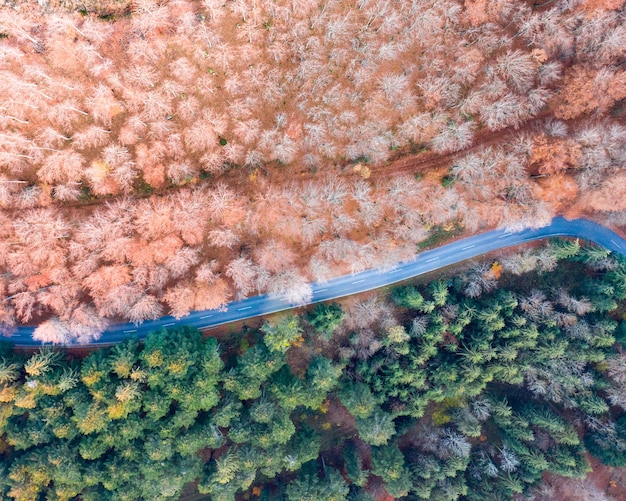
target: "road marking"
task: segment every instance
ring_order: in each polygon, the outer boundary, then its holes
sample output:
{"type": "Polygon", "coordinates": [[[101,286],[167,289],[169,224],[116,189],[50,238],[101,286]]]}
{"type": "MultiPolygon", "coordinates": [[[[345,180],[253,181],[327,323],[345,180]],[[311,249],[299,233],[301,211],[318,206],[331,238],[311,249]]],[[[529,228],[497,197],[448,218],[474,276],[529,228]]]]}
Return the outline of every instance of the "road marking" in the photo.
{"type": "Polygon", "coordinates": [[[461,250],[467,250],[476,246],[476,244],[472,244],[462,248],[461,250]]]}
{"type": "Polygon", "coordinates": [[[388,271],[388,274],[396,273],[402,271],[402,269],[398,268],[395,269],[390,271],[388,271]]]}
{"type": "Polygon", "coordinates": [[[329,289],[320,289],[315,292],[318,293],[319,293],[327,291],[329,289]]]}
{"type": "Polygon", "coordinates": [[[361,283],[365,281],[365,279],[363,279],[356,281],[352,282],[352,284],[357,284],[361,283]]]}
{"type": "Polygon", "coordinates": [[[207,316],[202,316],[198,318],[203,319],[214,317],[213,316],[215,315],[205,315],[207,316]]]}
{"type": "Polygon", "coordinates": [[[238,311],[243,311],[249,309],[253,308],[251,307],[253,306],[248,306],[246,307],[238,308],[238,311]]]}
{"type": "Polygon", "coordinates": [[[508,237],[513,233],[506,233],[498,237],[500,239],[508,237]]]}
{"type": "Polygon", "coordinates": [[[175,325],[175,322],[171,322],[173,323],[163,324],[162,328],[163,327],[166,327],[175,325]]]}
{"type": "Polygon", "coordinates": [[[125,333],[130,333],[137,332],[137,329],[133,329],[135,330],[128,330],[122,331],[125,333]]]}
{"type": "Polygon", "coordinates": [[[610,241],[616,246],[621,249],[621,247],[617,242],[612,239],[610,241]]]}
{"type": "Polygon", "coordinates": [[[431,262],[439,259],[439,257],[434,257],[432,258],[431,258],[425,261],[426,262],[431,262]]]}

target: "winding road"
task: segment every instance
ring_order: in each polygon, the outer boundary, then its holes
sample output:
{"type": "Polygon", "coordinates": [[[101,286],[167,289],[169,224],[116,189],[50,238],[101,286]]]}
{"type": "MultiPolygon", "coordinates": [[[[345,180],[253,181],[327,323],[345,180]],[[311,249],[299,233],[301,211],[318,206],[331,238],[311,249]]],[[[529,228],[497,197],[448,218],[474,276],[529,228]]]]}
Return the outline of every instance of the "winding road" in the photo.
{"type": "MultiPolygon", "coordinates": [[[[503,230],[494,230],[453,242],[420,254],[413,260],[401,263],[391,269],[374,269],[339,277],[323,283],[312,283],[313,296],[310,304],[321,302],[371,290],[411,278],[496,250],[550,237],[563,236],[584,239],[600,245],[615,253],[626,255],[626,240],[602,225],[588,220],[580,219],[570,221],[558,216],[547,226],[537,229],[528,229],[514,233],[503,230]]],[[[145,337],[148,332],[161,328],[186,325],[202,329],[290,309],[299,306],[267,295],[259,295],[244,300],[228,303],[227,309],[198,311],[178,320],[170,316],[136,325],[129,323],[114,324],[106,330],[98,341],[86,346],[111,345],[132,336],[145,337]]],[[[32,338],[34,327],[20,326],[8,340],[18,347],[30,347],[43,345],[32,338]]]]}

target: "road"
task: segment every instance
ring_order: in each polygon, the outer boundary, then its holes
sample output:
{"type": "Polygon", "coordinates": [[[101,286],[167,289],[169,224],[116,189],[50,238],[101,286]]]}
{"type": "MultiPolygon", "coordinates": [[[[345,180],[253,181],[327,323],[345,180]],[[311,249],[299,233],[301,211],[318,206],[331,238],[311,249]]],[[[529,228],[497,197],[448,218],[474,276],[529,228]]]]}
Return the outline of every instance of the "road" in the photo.
{"type": "MultiPolygon", "coordinates": [[[[545,238],[560,236],[574,237],[594,242],[612,251],[626,256],[626,241],[614,232],[594,222],[582,219],[569,221],[557,216],[549,226],[538,229],[529,229],[514,233],[503,230],[495,230],[470,237],[421,253],[413,260],[398,264],[395,268],[382,270],[374,269],[339,277],[326,282],[312,284],[313,294],[311,304],[338,298],[375,289],[421,275],[493,251],[545,238]]],[[[260,295],[243,300],[229,303],[224,311],[216,310],[197,311],[179,320],[169,316],[137,325],[130,323],[115,324],[103,333],[100,339],[87,347],[113,344],[132,336],[143,337],[149,332],[160,328],[186,325],[202,329],[290,309],[299,306],[276,298],[260,295]]],[[[19,327],[9,340],[19,347],[39,346],[43,344],[32,339],[34,327],[19,327]]]]}

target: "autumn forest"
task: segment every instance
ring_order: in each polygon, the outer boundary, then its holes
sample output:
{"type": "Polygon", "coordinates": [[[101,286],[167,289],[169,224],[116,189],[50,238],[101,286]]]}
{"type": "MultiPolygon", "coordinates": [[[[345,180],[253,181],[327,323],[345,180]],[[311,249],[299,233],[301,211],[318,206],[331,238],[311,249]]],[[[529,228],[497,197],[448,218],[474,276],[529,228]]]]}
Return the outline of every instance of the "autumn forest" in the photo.
{"type": "Polygon", "coordinates": [[[319,2],[315,1],[61,1],[7,2],[0,9],[0,284],[3,298],[0,323],[3,333],[24,322],[39,325],[34,337],[45,342],[87,342],[98,337],[108,324],[122,319],[139,322],[166,314],[182,317],[192,310],[217,308],[231,300],[263,292],[304,303],[310,295],[309,282],[396,262],[416,255],[417,244],[441,233],[475,232],[492,227],[520,228],[545,224],[554,214],[586,215],[618,229],[626,223],[625,127],[624,122],[626,28],[622,1],[564,0],[536,3],[512,0],[319,2]]]}

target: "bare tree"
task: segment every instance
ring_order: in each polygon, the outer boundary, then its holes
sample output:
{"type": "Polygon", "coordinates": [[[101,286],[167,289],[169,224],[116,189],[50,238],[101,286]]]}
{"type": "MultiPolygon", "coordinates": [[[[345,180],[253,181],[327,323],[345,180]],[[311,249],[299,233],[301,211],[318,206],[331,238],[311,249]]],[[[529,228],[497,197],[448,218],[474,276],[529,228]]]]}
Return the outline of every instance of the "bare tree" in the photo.
{"type": "Polygon", "coordinates": [[[99,84],[94,90],[92,95],[86,100],[86,104],[94,121],[106,127],[110,127],[112,118],[123,111],[123,106],[115,98],[110,88],[103,84],[99,84]]]}
{"type": "Polygon", "coordinates": [[[196,280],[202,283],[209,284],[213,284],[218,277],[218,264],[216,260],[213,260],[209,262],[202,264],[197,268],[196,273],[196,280]]]}
{"type": "Polygon", "coordinates": [[[104,332],[109,325],[109,321],[101,317],[95,309],[90,305],[81,303],[78,307],[74,308],[71,314],[69,324],[72,333],[77,343],[88,343],[99,338],[101,333],[104,332]]]}
{"type": "Polygon", "coordinates": [[[399,74],[390,74],[384,76],[379,79],[379,86],[385,97],[389,102],[393,106],[397,105],[403,97],[404,93],[408,91],[409,81],[405,75],[399,74]]]}
{"type": "Polygon", "coordinates": [[[110,137],[111,131],[98,126],[93,125],[80,132],[75,133],[72,137],[72,145],[79,149],[89,149],[101,147],[109,141],[110,141],[110,137]]]}
{"type": "Polygon", "coordinates": [[[79,199],[83,193],[81,189],[82,184],[79,181],[74,183],[70,183],[58,185],[54,187],[53,191],[53,195],[56,200],[63,201],[75,201],[79,199]]]}
{"type": "Polygon", "coordinates": [[[226,247],[227,249],[231,249],[239,243],[239,237],[229,228],[219,229],[211,230],[208,235],[210,244],[216,247],[226,247]]]}
{"type": "Polygon", "coordinates": [[[508,52],[497,59],[495,68],[507,81],[514,91],[523,93],[529,90],[534,82],[538,67],[536,63],[528,53],[524,53],[518,50],[508,52]]]}
{"type": "Polygon", "coordinates": [[[225,211],[232,208],[236,205],[236,193],[222,183],[218,183],[209,193],[209,209],[218,219],[223,213],[225,211]]]}
{"type": "Polygon", "coordinates": [[[144,321],[158,318],[162,315],[163,309],[157,298],[149,294],[144,294],[130,307],[127,313],[127,319],[134,323],[138,324],[144,321]]]}
{"type": "Polygon", "coordinates": [[[552,303],[546,299],[545,294],[538,290],[533,290],[529,295],[520,299],[520,307],[528,316],[531,320],[539,320],[544,319],[550,316],[554,309],[552,303]]]}
{"type": "Polygon", "coordinates": [[[472,269],[469,274],[468,274],[464,292],[466,296],[473,298],[480,297],[483,293],[487,293],[496,288],[497,284],[497,280],[491,270],[491,267],[487,264],[480,264],[472,269]]]}
{"type": "Polygon", "coordinates": [[[16,293],[11,299],[11,302],[15,309],[15,315],[22,323],[26,323],[34,316],[41,314],[43,310],[41,306],[37,301],[36,294],[29,291],[16,293]]]}
{"type": "Polygon", "coordinates": [[[482,110],[481,115],[482,120],[488,128],[494,131],[511,126],[518,129],[523,119],[527,117],[522,107],[520,98],[516,95],[508,93],[482,110]]]}
{"type": "Polygon", "coordinates": [[[312,289],[310,283],[301,275],[295,272],[286,269],[271,277],[268,284],[268,292],[271,297],[276,297],[284,300],[286,303],[301,306],[309,303],[312,297],[312,289]]]}
{"type": "Polygon", "coordinates": [[[467,121],[460,124],[451,123],[442,129],[430,142],[433,150],[439,153],[447,153],[461,150],[471,146],[473,139],[473,131],[475,128],[475,123],[467,121]]]}
{"type": "Polygon", "coordinates": [[[70,343],[73,337],[70,327],[67,323],[61,321],[57,318],[52,318],[43,322],[36,327],[33,335],[33,339],[46,343],[61,344],[66,344],[70,343]]]}
{"type": "Polygon", "coordinates": [[[579,299],[570,295],[565,289],[558,289],[556,296],[556,302],[571,312],[579,316],[583,316],[590,312],[594,309],[592,302],[586,298],[579,299]]]}
{"type": "Polygon", "coordinates": [[[206,120],[197,120],[190,128],[185,131],[185,143],[190,150],[200,153],[210,151],[218,146],[218,136],[212,124],[206,120]]]}
{"type": "Polygon", "coordinates": [[[51,184],[60,184],[80,181],[83,174],[84,159],[80,154],[68,149],[56,152],[54,152],[46,158],[43,165],[37,172],[38,177],[44,182],[51,184]]]}
{"type": "Polygon", "coordinates": [[[232,279],[237,291],[237,297],[241,299],[246,297],[254,290],[257,276],[257,272],[255,268],[254,264],[251,260],[244,257],[240,257],[230,262],[226,269],[225,275],[232,279]]]}
{"type": "Polygon", "coordinates": [[[172,163],[167,166],[166,170],[167,176],[171,179],[174,184],[180,184],[193,178],[198,174],[198,169],[191,163],[187,161],[172,163]]]}
{"type": "Polygon", "coordinates": [[[169,288],[168,288],[162,299],[167,303],[170,308],[170,314],[178,319],[189,314],[194,309],[195,303],[195,295],[192,287],[186,283],[182,283],[169,288]]]}
{"type": "Polygon", "coordinates": [[[270,272],[275,273],[286,269],[292,266],[296,259],[296,255],[287,245],[280,241],[276,240],[271,240],[256,249],[254,253],[255,260],[264,268],[270,272]]]}
{"type": "Polygon", "coordinates": [[[165,265],[169,271],[171,277],[175,279],[180,278],[186,275],[190,269],[200,261],[199,250],[188,247],[183,247],[165,261],[165,265]]]}
{"type": "Polygon", "coordinates": [[[142,201],[137,208],[136,212],[135,225],[136,231],[150,240],[156,239],[171,233],[174,231],[174,222],[172,219],[172,209],[168,199],[162,198],[156,198],[148,201],[142,201]]]}

